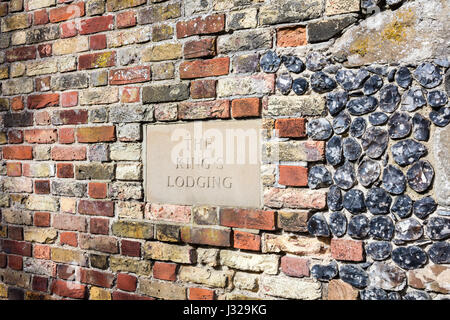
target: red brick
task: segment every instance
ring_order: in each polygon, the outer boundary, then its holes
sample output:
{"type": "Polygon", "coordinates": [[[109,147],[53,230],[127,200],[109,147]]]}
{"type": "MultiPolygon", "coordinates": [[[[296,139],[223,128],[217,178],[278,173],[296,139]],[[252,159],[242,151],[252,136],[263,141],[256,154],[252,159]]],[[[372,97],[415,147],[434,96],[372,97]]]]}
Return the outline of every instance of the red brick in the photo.
{"type": "Polygon", "coordinates": [[[79,269],[79,267],[68,265],[58,264],[57,267],[57,274],[58,278],[65,280],[78,280],[79,275],[77,272],[79,269]]]}
{"type": "Polygon", "coordinates": [[[48,112],[44,110],[44,111],[35,112],[35,120],[36,124],[41,126],[50,125],[51,123],[50,115],[48,112]]]}
{"type": "Polygon", "coordinates": [[[216,55],[216,38],[205,38],[203,39],[190,41],[185,44],[184,49],[184,57],[187,59],[197,58],[204,57],[211,57],[216,55]]]}
{"type": "Polygon", "coordinates": [[[155,263],[153,267],[153,277],[157,279],[172,281],[175,281],[176,279],[177,265],[172,263],[156,262],[155,263]]]}
{"type": "Polygon", "coordinates": [[[275,129],[278,130],[278,136],[282,138],[302,138],[306,137],[306,119],[302,118],[297,118],[293,119],[280,119],[276,120],[275,125],[275,129]]]}
{"type": "Polygon", "coordinates": [[[60,128],[59,131],[59,143],[64,144],[70,144],[76,141],[75,140],[74,128],[60,128]]]}
{"type": "Polygon", "coordinates": [[[7,175],[11,177],[18,177],[22,175],[22,167],[21,163],[12,162],[8,162],[6,166],[7,171],[7,175]]]}
{"type": "Polygon", "coordinates": [[[121,254],[123,255],[136,257],[140,257],[141,253],[141,244],[138,242],[136,241],[124,240],[125,239],[121,240],[121,254]]]}
{"type": "Polygon", "coordinates": [[[126,291],[133,292],[136,290],[137,284],[137,278],[134,276],[128,274],[120,273],[117,276],[117,288],[126,291]]]}
{"type": "Polygon", "coordinates": [[[69,163],[57,163],[57,167],[56,165],[57,171],[57,177],[60,178],[73,178],[74,176],[74,169],[73,164],[69,163]]]}
{"type": "Polygon", "coordinates": [[[210,98],[215,98],[216,96],[216,80],[198,80],[196,81],[192,81],[191,84],[190,89],[190,93],[191,97],[195,99],[210,98]]]}
{"type": "Polygon", "coordinates": [[[34,129],[32,130],[26,130],[24,133],[25,141],[29,143],[48,144],[50,144],[56,142],[58,137],[57,133],[57,129],[34,129]]]}
{"type": "Polygon", "coordinates": [[[68,282],[61,280],[55,280],[52,282],[51,289],[51,293],[59,296],[72,298],[77,299],[82,299],[85,297],[86,293],[86,285],[79,284],[74,282],[68,282]]]}
{"type": "Polygon", "coordinates": [[[22,270],[23,268],[23,259],[21,256],[9,255],[8,256],[8,267],[14,270],[22,270]]]}
{"type": "Polygon", "coordinates": [[[77,233],[73,232],[61,232],[60,235],[60,244],[63,245],[65,244],[73,247],[77,247],[78,245],[78,238],[77,233]]]}
{"type": "Polygon", "coordinates": [[[306,28],[301,26],[297,26],[293,27],[282,28],[277,30],[277,47],[288,47],[303,46],[307,44],[306,28]]]}
{"type": "Polygon", "coordinates": [[[2,148],[3,152],[3,157],[4,159],[21,160],[32,160],[33,158],[32,147],[30,146],[6,146],[2,148]]]}
{"type": "Polygon", "coordinates": [[[9,62],[22,61],[36,59],[36,47],[34,46],[29,46],[25,47],[21,47],[9,50],[6,51],[6,61],[9,62]]]}
{"type": "Polygon", "coordinates": [[[181,237],[182,241],[187,243],[209,245],[214,246],[225,247],[229,247],[231,244],[231,234],[230,230],[210,228],[182,227],[181,230],[181,237]]]}
{"type": "Polygon", "coordinates": [[[35,193],[38,194],[50,194],[50,181],[48,180],[35,180],[35,193]]]}
{"type": "Polygon", "coordinates": [[[58,106],[59,106],[59,94],[57,93],[51,93],[49,94],[42,94],[29,96],[27,100],[28,109],[39,109],[47,107],[58,106]]]}
{"type": "Polygon", "coordinates": [[[138,67],[124,68],[125,69],[111,70],[109,73],[109,80],[111,85],[116,85],[136,83],[150,81],[150,67],[146,66],[136,66],[138,67]]]}
{"type": "Polygon", "coordinates": [[[247,250],[258,251],[260,251],[261,247],[261,237],[258,235],[246,232],[235,230],[234,231],[234,239],[233,243],[235,248],[247,250]]]}
{"type": "Polygon", "coordinates": [[[275,230],[275,211],[267,211],[255,209],[242,209],[226,208],[222,208],[220,212],[220,224],[224,226],[231,227],[251,229],[268,230],[275,230]]]}
{"type": "Polygon", "coordinates": [[[24,109],[24,105],[22,97],[18,96],[19,97],[13,97],[11,100],[11,108],[13,111],[17,111],[22,110],[24,109]]]}
{"type": "Polygon", "coordinates": [[[283,256],[281,259],[281,269],[286,275],[294,277],[309,277],[310,273],[309,266],[309,260],[304,258],[295,257],[289,256],[283,256]]]}
{"type": "Polygon", "coordinates": [[[225,30],[225,14],[217,14],[215,15],[211,15],[204,18],[200,17],[190,20],[182,22],[177,22],[177,37],[180,38],[188,37],[194,35],[201,35],[208,34],[217,33],[221,32],[225,30]]]}
{"type": "Polygon", "coordinates": [[[211,119],[226,119],[230,118],[230,100],[210,100],[212,101],[186,102],[179,103],[178,108],[178,115],[179,119],[188,120],[211,119]]]}
{"type": "Polygon", "coordinates": [[[22,241],[23,241],[23,227],[9,226],[8,229],[8,236],[11,240],[22,241]]]}
{"type": "Polygon", "coordinates": [[[106,48],[107,46],[107,41],[106,36],[105,34],[102,34],[98,35],[94,35],[89,38],[89,43],[91,51],[92,50],[101,50],[106,48]]]}
{"type": "Polygon", "coordinates": [[[102,272],[94,270],[85,269],[81,269],[80,275],[81,281],[80,279],[81,282],[107,288],[111,288],[113,286],[114,276],[113,274],[109,273],[102,272]]]}
{"type": "Polygon", "coordinates": [[[57,114],[62,125],[63,124],[83,124],[87,123],[88,119],[88,112],[89,111],[81,109],[83,110],[60,110],[57,114]]]}
{"type": "Polygon", "coordinates": [[[38,51],[40,58],[43,58],[52,56],[52,44],[41,44],[43,45],[38,45],[38,51]]]}
{"type": "Polygon", "coordinates": [[[23,143],[24,138],[23,135],[23,131],[19,130],[10,130],[8,133],[8,142],[11,144],[19,144],[23,143]]]}
{"type": "Polygon", "coordinates": [[[8,254],[12,254],[26,256],[31,256],[31,249],[32,251],[31,243],[4,239],[3,242],[3,252],[8,254]]]}
{"type": "Polygon", "coordinates": [[[95,33],[105,31],[112,30],[114,27],[114,18],[111,14],[107,16],[103,16],[95,17],[83,20],[80,25],[80,34],[83,35],[95,33]]]}
{"type": "Polygon", "coordinates": [[[109,221],[108,219],[96,218],[91,218],[90,221],[90,233],[95,234],[99,234],[108,235],[109,233],[109,221]]]}
{"type": "Polygon", "coordinates": [[[68,214],[59,213],[53,216],[52,226],[57,229],[64,230],[73,231],[86,232],[87,230],[87,221],[86,217],[80,216],[78,215],[68,214]]]}
{"type": "Polygon", "coordinates": [[[61,93],[61,106],[64,107],[72,107],[77,105],[78,103],[78,92],[74,91],[76,92],[65,92],[61,93]]]}
{"type": "Polygon", "coordinates": [[[103,68],[115,66],[115,61],[116,53],[113,51],[109,52],[105,52],[88,54],[81,55],[79,58],[78,67],[79,70],[93,69],[98,68],[103,68]]]}
{"type": "Polygon", "coordinates": [[[232,101],[232,118],[258,117],[261,115],[261,106],[260,99],[258,98],[245,98],[241,99],[237,99],[232,101]]]}
{"type": "Polygon", "coordinates": [[[0,268],[6,268],[7,264],[7,258],[6,254],[2,253],[0,253],[0,268]]]}
{"type": "Polygon", "coordinates": [[[48,286],[48,279],[44,277],[38,276],[33,276],[32,283],[32,290],[36,291],[47,292],[48,286]]]}
{"type": "Polygon", "coordinates": [[[102,199],[106,198],[107,194],[107,184],[105,183],[90,182],[88,186],[88,193],[91,198],[98,199],[102,199]]]}
{"type": "Polygon", "coordinates": [[[47,13],[46,9],[44,9],[40,10],[34,11],[34,25],[40,25],[47,24],[49,21],[48,13],[47,13]]]}
{"type": "Polygon", "coordinates": [[[118,291],[114,291],[112,294],[112,299],[115,300],[155,300],[155,298],[148,297],[132,294],[127,293],[118,291]]]}
{"type": "Polygon", "coordinates": [[[138,87],[123,87],[121,91],[121,102],[124,103],[135,103],[140,101],[140,88],[138,87]]]}
{"type": "Polygon", "coordinates": [[[61,24],[60,27],[61,33],[60,31],[61,38],[66,38],[75,37],[78,33],[77,22],[75,21],[69,21],[61,24]]]}
{"type": "Polygon", "coordinates": [[[52,160],[60,161],[85,160],[86,160],[86,147],[82,146],[54,146],[51,151],[51,154],[52,160]]]}
{"type": "Polygon", "coordinates": [[[180,79],[190,79],[207,77],[214,76],[227,75],[229,72],[229,67],[230,61],[229,57],[220,57],[222,58],[217,58],[205,60],[185,61],[181,63],[180,68],[180,79]]]}
{"type": "Polygon", "coordinates": [[[128,12],[124,12],[117,14],[116,18],[117,24],[117,28],[124,28],[131,27],[136,25],[136,20],[135,13],[132,11],[126,11],[128,12]]]}
{"type": "Polygon", "coordinates": [[[37,212],[34,214],[33,221],[35,226],[42,227],[46,227],[50,226],[50,218],[51,216],[49,212],[37,212]]]}
{"type": "Polygon", "coordinates": [[[84,16],[85,15],[84,2],[78,2],[78,3],[62,7],[54,8],[49,11],[49,18],[51,23],[54,23],[84,16]]]}
{"type": "Polygon", "coordinates": [[[40,259],[50,260],[51,256],[51,247],[46,245],[35,244],[33,248],[33,257],[40,259]]]}
{"type": "Polygon", "coordinates": [[[36,91],[49,91],[50,89],[51,77],[49,76],[46,77],[38,78],[35,79],[36,89],[36,91]]]}
{"type": "Polygon", "coordinates": [[[114,203],[110,201],[96,201],[84,200],[80,200],[78,207],[78,212],[81,214],[112,217],[114,216],[114,203]]]}
{"type": "Polygon", "coordinates": [[[76,132],[77,140],[78,142],[83,143],[108,142],[116,141],[115,132],[115,126],[100,126],[98,127],[90,127],[78,128],[76,132]]]}
{"type": "Polygon", "coordinates": [[[214,300],[214,290],[199,288],[189,288],[189,300],[214,300]]]}
{"type": "Polygon", "coordinates": [[[352,261],[357,262],[364,261],[364,256],[363,241],[352,240],[336,239],[331,239],[331,253],[333,258],[337,260],[346,261],[352,261]]]}
{"type": "Polygon", "coordinates": [[[300,166],[289,166],[279,165],[279,184],[287,186],[291,186],[302,187],[308,186],[308,168],[300,166]]]}

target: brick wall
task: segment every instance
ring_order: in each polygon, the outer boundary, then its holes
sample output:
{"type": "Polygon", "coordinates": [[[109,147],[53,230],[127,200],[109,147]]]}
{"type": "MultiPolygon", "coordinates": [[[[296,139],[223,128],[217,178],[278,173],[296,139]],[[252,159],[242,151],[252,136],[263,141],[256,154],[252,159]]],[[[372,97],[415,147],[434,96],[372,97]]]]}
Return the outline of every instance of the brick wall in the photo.
{"type": "MultiPolygon", "coordinates": [[[[236,299],[247,298],[270,299],[356,299],[385,290],[394,298],[407,295],[438,298],[450,289],[436,274],[448,275],[448,266],[429,262],[432,273],[409,271],[408,275],[393,263],[383,265],[366,255],[367,244],[374,239],[315,235],[308,232],[308,222],[315,212],[331,213],[327,206],[327,188],[309,188],[308,171],[313,165],[325,163],[326,141],[309,138],[306,128],[309,119],[327,115],[326,96],[310,90],[304,95],[282,95],[276,85],[277,73],[263,72],[259,60],[269,49],[281,54],[296,54],[304,63],[309,53],[329,50],[345,29],[370,17],[358,0],[335,1],[331,0],[87,0],[1,0],[0,5],[1,26],[0,43],[1,50],[0,147],[1,212],[0,231],[0,299],[236,299]],[[262,118],[264,128],[269,131],[268,144],[280,145],[280,162],[263,165],[261,183],[264,187],[264,207],[255,209],[174,205],[143,202],[143,125],[196,120],[262,118]],[[324,274],[347,266],[347,276],[355,268],[364,273],[372,265],[370,273],[371,285],[357,286],[343,275],[327,278],[324,274]],[[384,280],[383,274],[399,274],[399,278],[384,280]]],[[[345,60],[336,55],[326,58],[341,68],[345,60]]],[[[379,10],[398,10],[396,4],[379,10]]]]}

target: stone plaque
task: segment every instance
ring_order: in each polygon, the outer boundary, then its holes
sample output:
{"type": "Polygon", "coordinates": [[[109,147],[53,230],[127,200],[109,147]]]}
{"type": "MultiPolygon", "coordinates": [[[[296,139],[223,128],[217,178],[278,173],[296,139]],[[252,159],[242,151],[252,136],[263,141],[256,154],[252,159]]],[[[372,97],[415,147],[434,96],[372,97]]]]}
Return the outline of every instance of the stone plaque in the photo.
{"type": "Polygon", "coordinates": [[[154,203],[189,205],[207,205],[249,207],[261,207],[261,201],[260,164],[261,146],[260,138],[262,125],[260,120],[245,120],[241,121],[218,121],[196,122],[178,124],[150,125],[146,126],[145,143],[145,189],[146,201],[154,203]]]}

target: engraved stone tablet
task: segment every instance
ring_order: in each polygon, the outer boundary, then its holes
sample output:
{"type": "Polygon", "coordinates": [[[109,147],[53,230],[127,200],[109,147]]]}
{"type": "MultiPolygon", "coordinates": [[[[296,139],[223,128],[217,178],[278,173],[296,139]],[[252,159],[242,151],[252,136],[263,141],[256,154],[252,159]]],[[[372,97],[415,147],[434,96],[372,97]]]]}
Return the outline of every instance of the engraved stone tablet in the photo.
{"type": "Polygon", "coordinates": [[[260,120],[245,120],[241,121],[220,121],[194,122],[182,124],[146,125],[145,176],[145,187],[146,201],[154,203],[189,205],[206,205],[252,207],[260,207],[261,203],[260,164],[261,144],[260,140],[262,124],[260,120]]]}

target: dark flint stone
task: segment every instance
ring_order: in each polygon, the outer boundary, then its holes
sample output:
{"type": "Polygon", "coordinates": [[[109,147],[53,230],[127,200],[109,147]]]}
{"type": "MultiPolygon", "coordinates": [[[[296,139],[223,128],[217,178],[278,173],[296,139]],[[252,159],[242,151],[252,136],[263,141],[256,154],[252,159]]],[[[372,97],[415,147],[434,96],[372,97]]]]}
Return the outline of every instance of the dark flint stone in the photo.
{"type": "Polygon", "coordinates": [[[369,122],[374,126],[378,126],[383,125],[388,121],[389,117],[386,113],[380,112],[375,112],[369,115],[369,122]]]}
{"type": "Polygon", "coordinates": [[[408,247],[398,247],[392,251],[392,260],[399,266],[404,269],[409,270],[416,269],[422,267],[427,261],[427,256],[426,252],[421,249],[420,247],[416,246],[410,246],[408,247]]]}
{"type": "Polygon", "coordinates": [[[401,106],[401,110],[411,112],[425,105],[426,105],[426,101],[425,96],[426,92],[422,88],[414,87],[407,91],[403,94],[401,106]]]}
{"type": "Polygon", "coordinates": [[[395,81],[395,77],[397,70],[398,69],[394,69],[390,70],[387,76],[388,77],[388,81],[391,82],[395,81]]]}
{"type": "Polygon", "coordinates": [[[361,300],[388,300],[388,297],[386,291],[382,289],[378,288],[370,288],[368,289],[362,290],[360,293],[361,300]]]}
{"type": "Polygon", "coordinates": [[[367,125],[367,123],[365,119],[360,117],[354,119],[350,127],[350,132],[351,136],[358,138],[360,138],[365,132],[367,125]]]}
{"type": "Polygon", "coordinates": [[[445,75],[445,90],[448,96],[450,96],[450,69],[448,70],[447,71],[445,75]]]}
{"type": "Polygon", "coordinates": [[[393,165],[387,165],[383,171],[383,175],[382,179],[385,190],[392,194],[397,195],[403,193],[406,189],[406,179],[402,171],[393,165]]]}
{"type": "Polygon", "coordinates": [[[396,163],[402,166],[406,166],[411,164],[419,160],[419,159],[427,154],[427,150],[426,146],[411,139],[407,139],[396,143],[391,147],[391,152],[396,163]]]}
{"type": "Polygon", "coordinates": [[[380,107],[382,111],[391,113],[395,111],[398,107],[399,104],[401,100],[401,98],[400,94],[398,90],[398,87],[392,84],[390,84],[383,87],[380,92],[380,107]]]}
{"type": "Polygon", "coordinates": [[[331,186],[328,193],[327,194],[327,204],[329,209],[335,211],[337,211],[342,210],[343,206],[342,199],[342,194],[341,189],[334,185],[332,186],[331,186]]]}
{"type": "Polygon", "coordinates": [[[338,273],[338,266],[336,262],[333,260],[330,264],[326,265],[321,265],[317,264],[312,267],[311,270],[311,275],[316,279],[320,281],[328,281],[336,277],[338,273]]]}
{"type": "Polygon", "coordinates": [[[310,169],[308,173],[308,186],[312,189],[325,188],[331,185],[332,184],[332,180],[331,173],[322,165],[317,165],[310,168],[310,169]]]}
{"type": "Polygon", "coordinates": [[[351,100],[347,103],[347,108],[351,115],[358,116],[366,114],[375,111],[378,105],[378,101],[375,97],[371,96],[365,97],[367,96],[365,96],[363,97],[351,100]]]}
{"type": "Polygon", "coordinates": [[[281,58],[283,63],[286,67],[288,71],[295,73],[300,73],[305,70],[305,66],[301,59],[295,56],[289,55],[283,55],[281,58]]]}
{"type": "Polygon", "coordinates": [[[370,220],[369,229],[370,227],[369,234],[375,239],[388,241],[392,239],[394,235],[394,224],[390,218],[385,216],[378,216],[373,218],[370,220]]]}
{"type": "Polygon", "coordinates": [[[344,157],[348,160],[353,161],[358,160],[362,153],[362,149],[360,145],[357,140],[351,137],[349,137],[344,139],[343,144],[343,151],[344,157]]]}
{"type": "Polygon", "coordinates": [[[414,76],[417,81],[424,87],[428,89],[431,89],[436,87],[442,82],[443,78],[441,74],[441,68],[433,64],[428,62],[423,62],[414,72],[414,76]]]}
{"type": "Polygon", "coordinates": [[[377,75],[375,75],[371,77],[365,82],[363,89],[364,94],[367,95],[371,95],[375,93],[380,90],[383,85],[383,81],[381,77],[377,75]]]}
{"type": "Polygon", "coordinates": [[[390,118],[388,122],[388,128],[389,136],[393,139],[399,139],[408,136],[411,131],[412,127],[411,118],[407,113],[401,112],[395,112],[390,118]]]}
{"type": "Polygon", "coordinates": [[[292,78],[289,73],[284,73],[282,74],[277,76],[276,82],[276,86],[280,92],[284,95],[288,95],[291,90],[292,86],[292,78]]]}
{"type": "Polygon", "coordinates": [[[433,62],[437,65],[444,68],[449,68],[450,66],[450,61],[445,58],[437,57],[439,58],[436,58],[433,62]]]}
{"type": "Polygon", "coordinates": [[[343,111],[333,119],[333,126],[334,132],[338,134],[342,134],[347,131],[351,123],[351,118],[349,114],[347,112],[343,111]]]}
{"type": "Polygon", "coordinates": [[[352,189],[345,194],[343,198],[343,204],[344,208],[348,210],[350,213],[354,214],[358,214],[366,211],[366,207],[364,199],[364,194],[361,190],[353,189],[352,189]]]}
{"type": "Polygon", "coordinates": [[[411,199],[408,195],[401,195],[397,197],[396,198],[392,207],[391,206],[391,211],[395,214],[400,218],[406,218],[410,216],[412,211],[413,203],[411,199]]]}
{"type": "Polygon", "coordinates": [[[434,169],[428,161],[424,160],[420,160],[412,165],[408,170],[406,175],[408,184],[411,188],[417,192],[423,192],[427,190],[430,186],[432,182],[434,175],[434,169]]]}
{"type": "Polygon", "coordinates": [[[384,214],[388,214],[392,201],[391,197],[384,189],[377,187],[372,187],[367,193],[365,200],[366,205],[368,209],[372,214],[377,215],[384,214]]]}
{"type": "Polygon", "coordinates": [[[433,240],[444,240],[450,237],[450,219],[441,217],[434,217],[430,218],[426,226],[426,232],[429,238],[433,240]]]}
{"type": "Polygon", "coordinates": [[[339,136],[333,136],[326,144],[325,157],[326,155],[327,163],[334,166],[340,164],[342,161],[342,138],[339,136]]]}
{"type": "Polygon", "coordinates": [[[388,300],[401,300],[401,297],[399,293],[395,292],[389,292],[388,295],[388,300]]]}
{"type": "Polygon", "coordinates": [[[327,61],[324,55],[318,52],[313,52],[309,54],[308,54],[306,58],[306,67],[308,70],[313,71],[313,72],[322,70],[326,65],[327,67],[327,61]]]}
{"type": "Polygon", "coordinates": [[[340,212],[334,212],[330,215],[329,222],[329,226],[331,231],[334,236],[341,237],[345,235],[347,228],[347,220],[344,214],[340,212]]]}
{"type": "Polygon", "coordinates": [[[420,141],[428,141],[430,134],[430,129],[431,121],[427,119],[418,113],[416,113],[412,119],[413,125],[413,132],[414,138],[420,141]]]}
{"type": "Polygon", "coordinates": [[[387,147],[389,139],[387,131],[383,129],[376,127],[370,127],[365,133],[362,138],[362,146],[368,157],[374,159],[378,158],[383,155],[387,147]]]}
{"type": "Polygon", "coordinates": [[[431,300],[431,298],[429,294],[425,292],[421,291],[413,291],[415,292],[410,292],[406,294],[403,298],[403,300],[431,300]]]}
{"type": "Polygon", "coordinates": [[[310,79],[311,85],[312,90],[319,93],[323,93],[331,91],[337,87],[336,81],[329,76],[323,72],[320,72],[320,71],[313,74],[310,79]]]}
{"type": "Polygon", "coordinates": [[[344,109],[346,105],[348,100],[348,96],[347,92],[343,91],[335,91],[337,92],[332,92],[327,94],[327,106],[329,111],[332,116],[334,116],[344,109]]]}
{"type": "Polygon", "coordinates": [[[366,287],[369,283],[369,277],[367,273],[361,268],[358,266],[348,264],[346,265],[341,266],[339,272],[341,280],[357,288],[362,289],[366,287]]]}
{"type": "Polygon", "coordinates": [[[421,238],[423,234],[423,230],[422,226],[420,222],[413,218],[409,218],[396,223],[395,228],[396,232],[396,236],[394,237],[398,240],[407,241],[413,241],[417,240],[421,238]]]}
{"type": "Polygon", "coordinates": [[[370,75],[368,71],[364,70],[357,70],[359,71],[346,70],[342,69],[337,72],[336,76],[336,80],[345,90],[350,91],[356,90],[362,88],[364,82],[368,79],[370,75]]]}
{"type": "Polygon", "coordinates": [[[368,67],[367,66],[366,70],[374,74],[381,76],[387,76],[388,74],[388,67],[386,66],[376,65],[372,65],[368,67]]]}
{"type": "Polygon", "coordinates": [[[425,219],[425,218],[436,210],[437,206],[436,201],[435,203],[434,199],[429,196],[428,196],[414,202],[413,209],[413,214],[419,218],[421,219],[425,219]]]}
{"type": "Polygon", "coordinates": [[[375,241],[377,242],[372,242],[367,245],[366,246],[366,252],[373,260],[380,261],[384,260],[390,257],[392,249],[392,246],[390,242],[386,241],[375,241]]]}
{"type": "Polygon", "coordinates": [[[437,242],[432,245],[428,251],[428,254],[432,262],[436,264],[446,264],[450,263],[450,243],[448,242],[437,242]]]}
{"type": "Polygon", "coordinates": [[[358,168],[358,177],[359,181],[363,186],[367,187],[377,181],[381,173],[381,168],[378,162],[369,159],[365,159],[367,160],[362,161],[358,168]]]}
{"type": "Polygon", "coordinates": [[[319,212],[315,214],[308,220],[307,227],[309,233],[314,236],[325,237],[329,237],[330,235],[328,224],[323,214],[319,212]]]}
{"type": "Polygon", "coordinates": [[[434,91],[432,91],[428,93],[427,98],[429,105],[434,108],[438,108],[443,106],[447,104],[448,100],[448,98],[445,92],[438,90],[434,91]]]}
{"type": "Polygon", "coordinates": [[[310,121],[308,121],[307,126],[307,131],[308,137],[314,140],[326,140],[332,136],[333,130],[331,125],[326,118],[318,118],[318,119],[314,119],[310,121]]]}
{"type": "Polygon", "coordinates": [[[334,175],[334,181],[337,186],[342,189],[346,190],[350,189],[354,185],[356,181],[356,177],[354,169],[353,164],[347,161],[346,161],[343,166],[339,167],[336,171],[334,175]]]}
{"type": "Polygon", "coordinates": [[[351,218],[349,223],[348,226],[348,235],[353,238],[356,239],[361,239],[365,238],[368,234],[370,228],[369,227],[369,222],[368,218],[361,214],[355,216],[351,218]]]}
{"type": "Polygon", "coordinates": [[[446,107],[442,107],[437,111],[431,111],[429,115],[431,121],[437,126],[441,127],[445,127],[450,121],[450,108],[446,107]]]}
{"type": "Polygon", "coordinates": [[[281,63],[281,59],[278,56],[274,51],[268,51],[262,56],[260,61],[260,65],[263,71],[267,73],[275,73],[279,68],[281,63]]]}
{"type": "Polygon", "coordinates": [[[398,85],[403,88],[406,89],[411,85],[412,81],[412,77],[411,73],[407,67],[400,67],[397,71],[395,75],[395,79],[398,85]]]}
{"type": "Polygon", "coordinates": [[[308,81],[304,78],[298,78],[294,80],[292,84],[292,88],[295,94],[299,95],[303,95],[308,89],[309,85],[308,81]]]}

